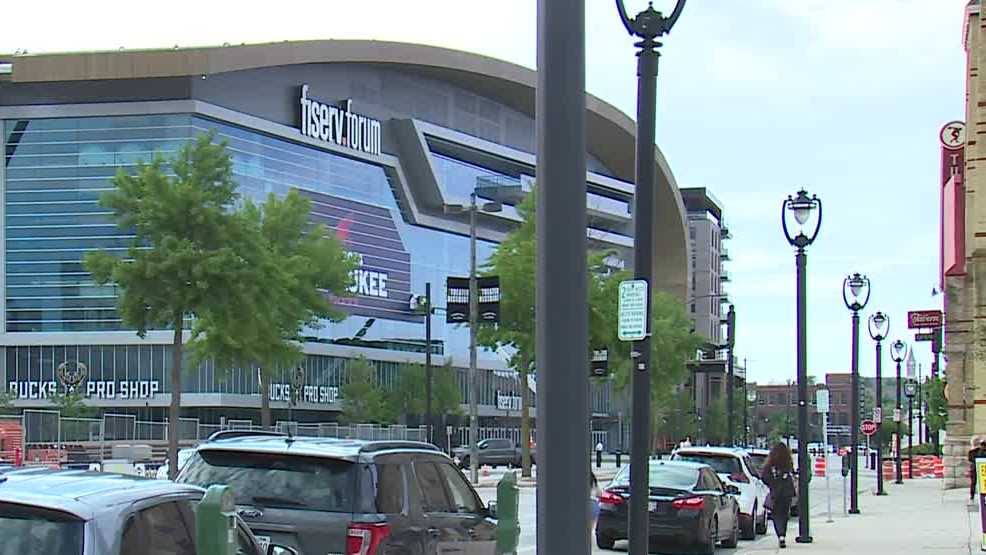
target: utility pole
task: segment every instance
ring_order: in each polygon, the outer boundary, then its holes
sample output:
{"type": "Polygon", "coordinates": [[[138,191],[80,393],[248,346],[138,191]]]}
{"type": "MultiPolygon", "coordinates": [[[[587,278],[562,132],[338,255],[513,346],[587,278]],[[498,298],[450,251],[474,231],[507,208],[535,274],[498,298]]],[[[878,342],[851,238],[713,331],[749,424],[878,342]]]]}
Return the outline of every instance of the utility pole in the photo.
{"type": "Polygon", "coordinates": [[[727,314],[727,417],[728,442],[730,446],[735,446],[735,418],[734,401],[735,377],[734,355],[735,333],[736,318],[734,306],[730,304],[727,314]]]}
{"type": "Polygon", "coordinates": [[[425,321],[426,339],[425,362],[426,384],[426,412],[425,423],[427,427],[427,436],[430,443],[435,444],[435,438],[432,400],[433,396],[432,388],[433,384],[432,361],[431,357],[432,351],[432,308],[431,283],[427,282],[425,286],[425,310],[426,316],[425,321]]]}
{"type": "Polygon", "coordinates": [[[470,413],[470,477],[473,484],[478,484],[479,477],[478,472],[478,434],[478,402],[479,392],[477,376],[477,344],[478,310],[478,286],[476,272],[476,240],[477,228],[476,224],[477,200],[476,192],[470,194],[471,204],[469,212],[470,226],[470,263],[469,296],[470,362],[468,380],[470,399],[469,405],[470,413]]]}
{"type": "Polygon", "coordinates": [[[588,526],[589,445],[587,264],[585,39],[585,0],[537,0],[537,81],[535,105],[537,198],[536,326],[538,461],[537,514],[537,552],[546,554],[588,555],[590,551],[586,533],[588,526]]]}

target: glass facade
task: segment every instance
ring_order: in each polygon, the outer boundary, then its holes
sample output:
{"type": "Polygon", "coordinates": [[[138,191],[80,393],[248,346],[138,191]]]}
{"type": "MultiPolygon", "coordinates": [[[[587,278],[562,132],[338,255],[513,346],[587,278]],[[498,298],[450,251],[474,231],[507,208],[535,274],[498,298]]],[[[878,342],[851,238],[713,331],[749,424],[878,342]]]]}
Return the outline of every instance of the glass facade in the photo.
{"type": "MultiPolygon", "coordinates": [[[[261,201],[270,193],[282,195],[292,188],[336,199],[337,206],[371,207],[375,218],[389,216],[389,224],[409,257],[409,275],[399,274],[401,295],[422,294],[430,282],[436,305],[442,306],[446,276],[468,276],[469,237],[408,224],[386,168],[195,115],[150,115],[134,116],[12,120],[4,121],[4,191],[6,332],[65,332],[126,330],[116,311],[117,293],[114,286],[96,286],[80,262],[86,253],[99,248],[122,254],[133,238],[132,231],[116,227],[109,211],[99,205],[100,194],[113,188],[112,177],[119,171],[133,171],[138,161],[151,159],[155,154],[170,155],[199,134],[215,129],[219,140],[227,140],[241,194],[261,201]]],[[[157,392],[168,392],[169,346],[62,346],[7,347],[6,352],[6,383],[53,380],[54,369],[64,360],[79,360],[88,366],[92,382],[159,382],[157,392]]],[[[373,318],[356,314],[310,332],[312,342],[343,343],[358,336],[361,346],[422,352],[425,328],[420,318],[373,318]]],[[[183,392],[236,393],[257,394],[255,372],[218,369],[205,362],[195,371],[185,372],[183,392]]],[[[521,179],[435,153],[433,159],[440,183],[452,197],[468,197],[480,176],[521,179]]],[[[463,359],[468,353],[468,328],[458,324],[446,324],[440,314],[433,318],[434,352],[463,359]]],[[[305,362],[310,385],[340,387],[346,358],[309,355],[305,362]]],[[[480,372],[480,404],[496,406],[498,393],[517,390],[519,383],[500,372],[480,372]]],[[[376,361],[383,384],[394,382],[400,364],[376,361]]],[[[592,396],[597,412],[611,401],[608,385],[592,396]]],[[[478,241],[478,261],[483,265],[496,244],[478,241]]],[[[322,221],[339,233],[343,218],[327,211],[322,221]]],[[[501,358],[496,352],[480,350],[480,364],[501,358]]],[[[621,201],[605,199],[606,208],[628,210],[621,201]]],[[[459,370],[459,380],[465,398],[465,370],[459,370]]]]}

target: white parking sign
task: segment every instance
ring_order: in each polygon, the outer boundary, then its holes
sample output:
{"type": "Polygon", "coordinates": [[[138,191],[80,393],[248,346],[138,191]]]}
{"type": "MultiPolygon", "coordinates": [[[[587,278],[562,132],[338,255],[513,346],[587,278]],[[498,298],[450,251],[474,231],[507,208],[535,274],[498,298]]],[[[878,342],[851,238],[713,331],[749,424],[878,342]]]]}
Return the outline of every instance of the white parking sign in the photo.
{"type": "Polygon", "coordinates": [[[628,280],[620,283],[619,290],[618,315],[618,338],[622,341],[638,341],[645,338],[647,329],[646,312],[648,289],[647,282],[643,280],[628,280]]]}

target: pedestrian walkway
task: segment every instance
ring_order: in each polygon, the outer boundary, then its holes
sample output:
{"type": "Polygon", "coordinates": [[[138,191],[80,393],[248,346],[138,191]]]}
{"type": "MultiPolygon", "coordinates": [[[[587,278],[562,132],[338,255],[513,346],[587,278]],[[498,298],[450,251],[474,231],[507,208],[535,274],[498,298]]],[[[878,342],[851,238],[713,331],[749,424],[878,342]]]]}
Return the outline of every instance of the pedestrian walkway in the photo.
{"type": "Polygon", "coordinates": [[[868,492],[859,495],[860,515],[843,515],[840,511],[833,515],[833,522],[826,523],[827,516],[824,512],[812,514],[811,531],[814,541],[810,546],[799,545],[794,541],[798,533],[798,519],[792,519],[787,534],[788,549],[782,551],[778,549],[776,537],[771,527],[769,535],[752,543],[741,543],[736,555],[771,553],[782,553],[792,555],[800,551],[814,555],[840,555],[855,554],[878,555],[896,555],[932,553],[936,555],[967,555],[974,552],[980,554],[978,528],[978,514],[969,512],[967,490],[941,490],[941,480],[907,480],[904,485],[886,484],[887,496],[878,497],[868,492]]]}

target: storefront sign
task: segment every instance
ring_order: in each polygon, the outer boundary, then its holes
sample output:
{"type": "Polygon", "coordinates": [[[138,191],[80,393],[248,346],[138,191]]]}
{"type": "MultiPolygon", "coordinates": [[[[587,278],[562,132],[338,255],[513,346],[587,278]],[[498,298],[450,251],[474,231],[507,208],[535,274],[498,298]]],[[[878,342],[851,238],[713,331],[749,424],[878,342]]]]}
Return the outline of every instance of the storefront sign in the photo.
{"type": "Polygon", "coordinates": [[[354,113],[350,110],[352,101],[347,99],[338,105],[327,104],[308,96],[309,86],[305,84],[301,86],[300,101],[300,130],[303,135],[370,154],[381,155],[381,122],[372,118],[354,113]]]}
{"type": "MultiPolygon", "coordinates": [[[[89,380],[83,385],[86,398],[99,399],[151,399],[160,392],[160,382],[156,380],[89,380]]],[[[8,390],[15,400],[28,400],[49,399],[58,391],[58,381],[12,381],[8,383],[8,390]]]]}
{"type": "Polygon", "coordinates": [[[918,311],[908,311],[908,329],[933,328],[938,328],[943,326],[943,313],[939,310],[922,310],[918,311]]]}
{"type": "MultiPolygon", "coordinates": [[[[337,402],[339,395],[339,387],[330,386],[305,385],[301,387],[301,393],[297,400],[299,402],[318,404],[331,404],[337,402]]],[[[271,401],[291,402],[291,384],[285,383],[271,383],[269,390],[269,397],[271,401]]]]}
{"type": "Polygon", "coordinates": [[[357,257],[358,263],[358,267],[352,271],[351,276],[354,284],[349,288],[349,292],[356,295],[379,298],[389,298],[389,294],[387,288],[388,273],[380,271],[371,270],[364,267],[364,263],[363,256],[357,253],[352,253],[357,257]]]}
{"type": "Polygon", "coordinates": [[[507,411],[521,411],[521,397],[517,395],[513,395],[497,392],[497,409],[507,411]]]}

